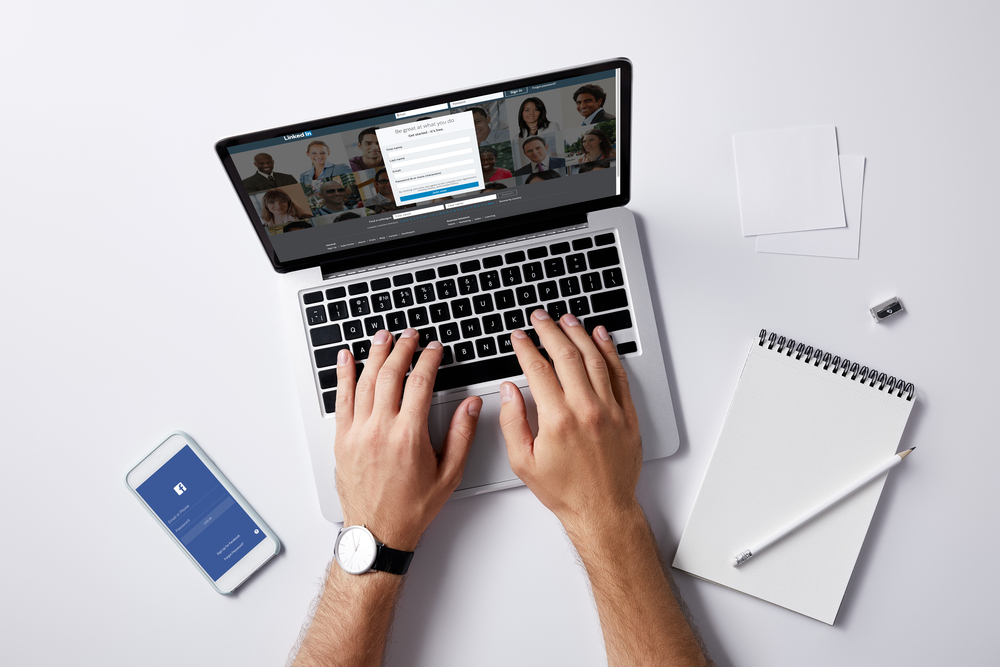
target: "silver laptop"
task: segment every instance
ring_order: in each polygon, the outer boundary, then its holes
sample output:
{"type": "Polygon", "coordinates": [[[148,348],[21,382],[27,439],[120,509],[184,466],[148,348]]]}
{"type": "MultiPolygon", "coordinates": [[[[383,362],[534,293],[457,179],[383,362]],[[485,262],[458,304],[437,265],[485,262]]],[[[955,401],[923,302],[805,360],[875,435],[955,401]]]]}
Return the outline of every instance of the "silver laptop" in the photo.
{"type": "Polygon", "coordinates": [[[350,348],[362,374],[372,339],[381,328],[398,335],[407,326],[418,330],[421,348],[435,339],[445,346],[429,419],[432,439],[438,446],[457,404],[470,394],[482,396],[484,405],[464,476],[454,499],[521,485],[509,466],[499,422],[499,385],[507,379],[522,387],[534,422],[534,404],[510,342],[510,331],[521,327],[539,344],[528,319],[533,310],[544,307],[554,318],[573,312],[589,331],[602,323],[611,333],[626,369],[640,418],[645,460],[668,456],[677,450],[678,434],[634,218],[629,211],[632,65],[627,59],[617,59],[224,139],[215,147],[282,286],[288,339],[321,508],[329,521],[343,520],[334,478],[336,359],[339,349],[350,348]]]}

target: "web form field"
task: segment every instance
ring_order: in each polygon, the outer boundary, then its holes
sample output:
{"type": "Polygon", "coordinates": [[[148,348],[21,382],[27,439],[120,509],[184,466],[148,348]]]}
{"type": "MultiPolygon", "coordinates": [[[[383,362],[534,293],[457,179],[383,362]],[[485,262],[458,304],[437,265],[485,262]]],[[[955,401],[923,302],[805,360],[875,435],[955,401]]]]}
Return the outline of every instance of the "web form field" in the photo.
{"type": "Polygon", "coordinates": [[[465,112],[393,127],[380,128],[376,131],[386,164],[397,206],[421,202],[448,195],[475,191],[484,187],[480,158],[472,112],[465,112]]]}

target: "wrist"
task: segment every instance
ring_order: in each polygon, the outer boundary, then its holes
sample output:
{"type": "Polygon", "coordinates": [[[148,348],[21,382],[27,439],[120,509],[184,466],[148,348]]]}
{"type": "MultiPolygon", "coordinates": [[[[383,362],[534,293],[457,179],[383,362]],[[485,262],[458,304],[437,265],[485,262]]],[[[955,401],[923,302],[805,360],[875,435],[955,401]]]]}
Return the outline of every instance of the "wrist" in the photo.
{"type": "Polygon", "coordinates": [[[589,512],[583,512],[560,518],[569,538],[580,553],[585,549],[597,547],[606,539],[618,544],[622,532],[631,535],[644,533],[649,529],[644,513],[636,498],[633,496],[626,501],[613,505],[606,505],[589,512]]]}
{"type": "Polygon", "coordinates": [[[396,525],[391,522],[382,521],[378,519],[366,519],[356,515],[349,516],[346,512],[343,521],[343,527],[346,528],[351,526],[362,525],[366,527],[378,541],[393,549],[401,551],[414,551],[423,533],[410,527],[396,525]]]}

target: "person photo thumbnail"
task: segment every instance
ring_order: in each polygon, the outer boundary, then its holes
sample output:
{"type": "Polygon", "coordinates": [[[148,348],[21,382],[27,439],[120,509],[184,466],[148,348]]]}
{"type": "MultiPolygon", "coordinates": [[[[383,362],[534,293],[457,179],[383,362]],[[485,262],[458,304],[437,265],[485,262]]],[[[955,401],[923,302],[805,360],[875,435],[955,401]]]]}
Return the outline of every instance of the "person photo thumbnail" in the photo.
{"type": "Polygon", "coordinates": [[[326,142],[319,140],[313,140],[306,145],[305,153],[311,165],[309,169],[301,173],[299,180],[302,185],[310,187],[314,191],[318,191],[321,183],[335,176],[352,173],[349,164],[330,162],[331,151],[330,147],[326,142]]]}
{"type": "Polygon", "coordinates": [[[298,182],[293,175],[274,171],[275,162],[270,153],[261,152],[253,155],[253,164],[256,171],[249,177],[241,179],[248,193],[257,192],[283,186],[294,185],[298,182]]]}
{"type": "Polygon", "coordinates": [[[276,230],[291,222],[310,219],[311,215],[306,198],[299,185],[293,185],[274,189],[250,196],[254,202],[263,225],[269,230],[276,230]]]}
{"type": "Polygon", "coordinates": [[[360,154],[350,158],[349,163],[352,170],[356,172],[373,169],[377,169],[384,166],[384,162],[376,132],[379,127],[370,127],[359,132],[357,139],[356,149],[360,154]]]}
{"type": "Polygon", "coordinates": [[[544,136],[526,138],[521,144],[521,151],[529,162],[514,172],[514,176],[519,176],[552,170],[565,170],[565,159],[558,157],[550,157],[550,145],[544,136]]]}

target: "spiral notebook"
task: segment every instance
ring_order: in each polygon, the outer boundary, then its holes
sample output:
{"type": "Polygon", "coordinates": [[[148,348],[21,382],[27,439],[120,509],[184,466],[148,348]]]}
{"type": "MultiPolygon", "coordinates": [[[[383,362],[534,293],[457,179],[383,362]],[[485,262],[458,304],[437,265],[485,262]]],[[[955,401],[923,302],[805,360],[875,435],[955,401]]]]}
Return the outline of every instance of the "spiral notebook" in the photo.
{"type": "Polygon", "coordinates": [[[738,568],[730,564],[731,556],[771,533],[895,454],[913,404],[913,385],[849,360],[762,331],[749,352],[708,469],[672,564],[674,568],[833,625],[884,485],[885,474],[738,568]]]}

